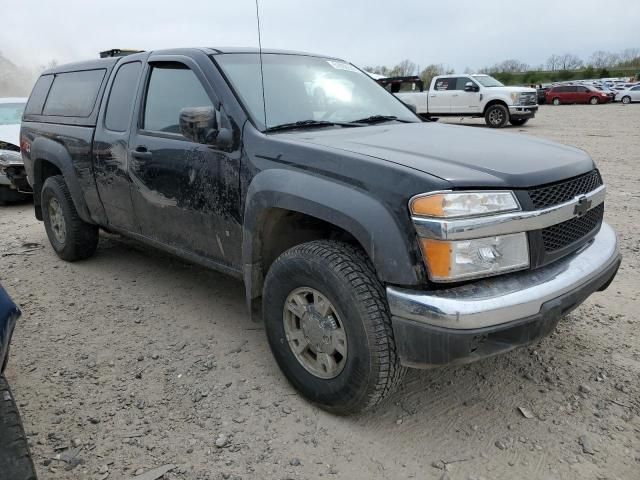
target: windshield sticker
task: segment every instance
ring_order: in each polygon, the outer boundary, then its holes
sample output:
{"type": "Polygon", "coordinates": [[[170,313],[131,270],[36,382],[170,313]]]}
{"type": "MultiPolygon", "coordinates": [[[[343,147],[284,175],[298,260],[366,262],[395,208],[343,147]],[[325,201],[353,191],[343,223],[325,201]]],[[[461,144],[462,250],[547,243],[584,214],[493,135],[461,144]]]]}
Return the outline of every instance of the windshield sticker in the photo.
{"type": "Polygon", "coordinates": [[[331,65],[334,69],[344,70],[354,72],[358,72],[358,70],[352,65],[348,63],[344,62],[335,61],[327,60],[327,63],[331,65]]]}

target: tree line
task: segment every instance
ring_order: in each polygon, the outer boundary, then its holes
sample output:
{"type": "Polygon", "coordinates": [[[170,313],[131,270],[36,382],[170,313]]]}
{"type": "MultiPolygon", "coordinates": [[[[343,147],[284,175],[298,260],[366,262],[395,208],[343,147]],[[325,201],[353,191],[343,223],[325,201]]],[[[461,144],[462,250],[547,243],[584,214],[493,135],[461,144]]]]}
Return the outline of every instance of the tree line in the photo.
{"type": "MultiPolygon", "coordinates": [[[[508,59],[495,64],[478,69],[477,72],[491,74],[505,83],[516,81],[520,83],[535,83],[545,81],[555,81],[582,78],[603,78],[613,76],[631,76],[640,74],[640,48],[628,48],[617,53],[600,50],[593,52],[585,61],[573,53],[555,54],[550,55],[545,63],[533,66],[517,59],[508,59]]],[[[454,70],[441,64],[431,64],[421,68],[408,58],[392,67],[382,65],[363,67],[366,71],[386,76],[420,76],[425,85],[429,85],[434,76],[446,74],[453,74],[454,70]]],[[[475,71],[468,67],[463,72],[468,74],[475,71]]]]}

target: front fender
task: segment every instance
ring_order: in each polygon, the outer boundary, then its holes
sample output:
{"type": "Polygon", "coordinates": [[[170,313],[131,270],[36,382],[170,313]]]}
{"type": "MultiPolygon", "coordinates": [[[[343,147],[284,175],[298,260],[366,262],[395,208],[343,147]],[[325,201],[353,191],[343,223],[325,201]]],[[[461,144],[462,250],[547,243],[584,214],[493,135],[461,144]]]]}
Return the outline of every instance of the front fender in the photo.
{"type": "Polygon", "coordinates": [[[375,266],[377,274],[382,282],[400,285],[416,285],[424,280],[422,268],[416,268],[415,247],[411,244],[415,234],[409,233],[407,224],[403,227],[402,220],[370,193],[357,187],[302,172],[280,169],[269,169],[258,174],[251,183],[247,193],[244,212],[243,251],[244,277],[248,296],[255,299],[260,293],[261,279],[256,278],[256,264],[260,262],[261,238],[264,214],[268,209],[277,208],[293,211],[308,215],[332,224],[350,233],[362,246],[375,266]]]}
{"type": "Polygon", "coordinates": [[[33,160],[33,172],[34,176],[33,180],[34,200],[36,207],[40,206],[41,202],[41,191],[44,181],[42,174],[43,166],[44,162],[48,162],[56,166],[62,174],[69,190],[75,207],[78,214],[82,220],[88,223],[94,223],[87,205],[81,186],[74,169],[72,159],[68,151],[59,143],[45,137],[38,137],[32,142],[30,150],[30,156],[33,160]]]}

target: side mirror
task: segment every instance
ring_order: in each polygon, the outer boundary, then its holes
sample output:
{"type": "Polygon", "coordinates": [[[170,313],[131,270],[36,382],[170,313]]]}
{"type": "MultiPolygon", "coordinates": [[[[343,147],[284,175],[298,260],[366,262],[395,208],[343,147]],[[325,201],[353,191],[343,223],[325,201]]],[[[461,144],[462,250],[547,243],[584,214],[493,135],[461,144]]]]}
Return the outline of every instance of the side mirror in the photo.
{"type": "Polygon", "coordinates": [[[215,109],[210,105],[205,107],[188,107],[181,110],[179,116],[179,125],[181,134],[186,138],[194,142],[204,144],[210,144],[215,141],[218,133],[218,128],[215,109]]]}
{"type": "Polygon", "coordinates": [[[479,91],[479,87],[472,82],[468,82],[465,84],[464,91],[469,92],[475,92],[479,91]]]}

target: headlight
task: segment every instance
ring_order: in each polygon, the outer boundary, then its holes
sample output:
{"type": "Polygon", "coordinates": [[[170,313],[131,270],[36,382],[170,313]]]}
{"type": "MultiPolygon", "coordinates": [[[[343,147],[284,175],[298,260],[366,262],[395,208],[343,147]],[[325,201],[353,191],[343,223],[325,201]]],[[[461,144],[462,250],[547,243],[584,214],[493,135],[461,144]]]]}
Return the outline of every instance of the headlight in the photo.
{"type": "Polygon", "coordinates": [[[520,207],[512,191],[480,192],[464,192],[438,193],[414,196],[410,202],[410,209],[412,214],[418,216],[445,218],[468,217],[520,210],[520,207]]]}
{"type": "Polygon", "coordinates": [[[515,106],[521,103],[521,97],[519,92],[512,92],[511,94],[511,98],[515,106]]]}
{"type": "Polygon", "coordinates": [[[434,240],[425,238],[420,239],[424,258],[430,277],[434,281],[445,281],[449,282],[493,275],[528,268],[529,264],[529,253],[526,233],[520,233],[469,240],[449,241],[434,240]]]}

